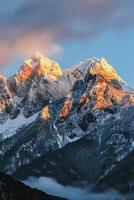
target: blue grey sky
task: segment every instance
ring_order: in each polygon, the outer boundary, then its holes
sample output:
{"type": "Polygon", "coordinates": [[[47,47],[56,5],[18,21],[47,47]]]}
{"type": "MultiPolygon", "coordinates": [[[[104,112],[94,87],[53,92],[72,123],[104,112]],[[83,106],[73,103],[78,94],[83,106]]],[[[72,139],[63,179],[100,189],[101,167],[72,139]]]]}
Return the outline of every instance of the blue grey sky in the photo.
{"type": "Polygon", "coordinates": [[[65,68],[75,64],[81,60],[91,57],[104,57],[111,63],[122,77],[125,80],[132,86],[134,86],[134,81],[133,77],[134,71],[133,65],[134,31],[134,14],[133,10],[134,6],[134,1],[124,0],[48,0],[20,0],[14,1],[6,0],[1,2],[0,13],[0,74],[9,76],[15,73],[22,63],[24,59],[31,57],[34,51],[39,51],[46,56],[58,61],[62,68],[65,68]]]}

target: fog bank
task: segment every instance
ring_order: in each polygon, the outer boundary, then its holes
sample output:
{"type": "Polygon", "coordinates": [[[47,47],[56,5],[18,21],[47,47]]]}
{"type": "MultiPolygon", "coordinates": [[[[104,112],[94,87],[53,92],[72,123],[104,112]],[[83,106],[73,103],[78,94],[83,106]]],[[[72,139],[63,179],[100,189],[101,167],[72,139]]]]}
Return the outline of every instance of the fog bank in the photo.
{"type": "Polygon", "coordinates": [[[57,196],[65,197],[69,199],[70,200],[118,200],[124,200],[126,199],[119,194],[119,193],[114,190],[112,190],[102,193],[94,193],[89,190],[85,188],[76,187],[68,186],[64,186],[56,182],[57,181],[51,178],[45,177],[36,178],[34,177],[29,177],[28,179],[24,181],[24,183],[32,187],[32,188],[36,188],[46,192],[47,193],[57,196]]]}

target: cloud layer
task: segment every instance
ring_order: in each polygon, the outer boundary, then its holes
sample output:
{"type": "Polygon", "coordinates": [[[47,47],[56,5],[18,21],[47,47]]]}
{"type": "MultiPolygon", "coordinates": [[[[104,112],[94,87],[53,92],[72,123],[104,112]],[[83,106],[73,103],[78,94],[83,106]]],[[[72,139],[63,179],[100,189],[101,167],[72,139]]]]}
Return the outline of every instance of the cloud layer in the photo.
{"type": "Polygon", "coordinates": [[[134,14],[133,10],[134,2],[125,0],[76,0],[57,0],[59,1],[51,0],[22,0],[14,1],[6,0],[1,3],[0,12],[0,70],[4,67],[9,63],[16,57],[26,57],[30,55],[36,50],[41,51],[48,56],[48,55],[57,54],[62,52],[62,42],[66,41],[67,42],[74,40],[79,41],[96,37],[105,31],[112,30],[118,31],[119,30],[125,30],[132,27],[134,20],[134,14]]]}
{"type": "Polygon", "coordinates": [[[24,183],[34,188],[36,188],[46,192],[50,194],[67,198],[71,200],[108,200],[115,200],[120,199],[125,200],[119,193],[114,190],[109,191],[102,193],[94,193],[89,190],[89,189],[77,187],[68,186],[64,186],[56,182],[54,179],[46,177],[34,178],[36,177],[29,177],[28,180],[24,181],[24,183]]]}

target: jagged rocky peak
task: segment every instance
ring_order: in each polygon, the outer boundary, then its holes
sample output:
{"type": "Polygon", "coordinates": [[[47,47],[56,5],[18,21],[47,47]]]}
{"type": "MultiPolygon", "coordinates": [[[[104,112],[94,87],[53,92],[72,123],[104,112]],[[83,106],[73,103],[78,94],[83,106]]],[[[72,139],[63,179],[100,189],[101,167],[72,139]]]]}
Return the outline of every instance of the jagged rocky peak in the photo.
{"type": "Polygon", "coordinates": [[[120,77],[115,70],[104,58],[100,59],[96,58],[92,58],[85,60],[81,62],[69,69],[62,71],[59,65],[55,62],[45,57],[39,52],[35,52],[31,58],[24,61],[22,65],[20,70],[13,76],[9,78],[1,77],[0,80],[0,110],[4,119],[8,117],[11,118],[16,118],[20,112],[27,117],[32,116],[32,114],[38,111],[41,111],[41,118],[47,120],[51,118],[50,109],[48,104],[50,100],[52,101],[59,100],[62,98],[66,98],[62,106],[59,111],[59,118],[66,118],[72,109],[75,102],[79,103],[83,108],[85,110],[92,105],[92,109],[101,109],[113,106],[117,104],[121,104],[122,106],[134,104],[134,93],[128,90],[124,89],[127,84],[120,77]]]}
{"type": "Polygon", "coordinates": [[[59,77],[62,76],[62,71],[59,65],[55,62],[45,57],[39,52],[35,52],[32,57],[31,59],[25,60],[21,67],[21,69],[16,73],[15,78],[17,84],[19,83],[27,80],[34,74],[38,76],[44,76],[49,79],[52,80],[54,80],[59,77]]]}
{"type": "Polygon", "coordinates": [[[49,59],[43,56],[39,52],[35,52],[32,58],[33,65],[35,65],[35,73],[39,76],[44,76],[48,78],[49,79],[54,80],[59,77],[62,76],[62,71],[58,63],[56,63],[56,62],[49,59]]]}
{"type": "Polygon", "coordinates": [[[45,57],[39,52],[35,52],[31,58],[24,61],[21,67],[16,74],[8,78],[0,76],[0,123],[6,122],[8,118],[13,119],[17,117],[20,113],[26,117],[30,117],[35,113],[39,111],[45,106],[46,106],[50,99],[53,100],[57,100],[66,96],[67,93],[71,88],[73,84],[74,80],[69,82],[67,75],[63,75],[63,73],[59,65],[55,62],[45,57]]]}
{"type": "Polygon", "coordinates": [[[95,65],[90,67],[89,70],[89,71],[92,75],[96,75],[100,76],[104,79],[106,80],[104,81],[110,82],[112,80],[116,80],[122,82],[124,82],[121,78],[117,73],[115,69],[103,58],[99,60],[95,65]]]}
{"type": "MultiPolygon", "coordinates": [[[[85,90],[81,96],[79,100],[79,105],[83,108],[83,112],[91,107],[91,110],[102,109],[117,109],[118,106],[124,107],[130,105],[134,105],[134,93],[129,90],[128,91],[124,89],[127,85],[124,80],[120,77],[116,71],[104,58],[100,59],[91,59],[84,62],[82,62],[75,67],[70,73],[73,74],[76,78],[76,80],[72,88],[67,94],[66,98],[61,109],[59,113],[59,118],[66,118],[69,114],[72,108],[75,101],[76,96],[74,93],[76,92],[74,88],[79,85],[79,83],[82,78],[83,77],[83,81],[85,86],[85,90]],[[82,77],[81,74],[83,75],[82,77]]],[[[49,107],[45,107],[42,111],[42,115],[44,120],[46,120],[50,119],[49,107]]]]}
{"type": "Polygon", "coordinates": [[[121,78],[112,66],[104,59],[100,59],[94,66],[89,67],[89,69],[87,75],[87,91],[83,94],[81,99],[80,101],[82,104],[85,100],[85,107],[87,107],[90,103],[90,101],[94,98],[96,98],[96,100],[93,108],[96,109],[104,108],[112,106],[119,103],[120,104],[123,106],[130,104],[134,104],[134,93],[129,91],[124,90],[124,87],[126,84],[121,78]]]}
{"type": "Polygon", "coordinates": [[[22,82],[28,80],[31,76],[33,72],[32,64],[32,60],[30,58],[29,60],[25,60],[21,67],[21,69],[15,74],[14,78],[17,84],[17,85],[22,82]]]}

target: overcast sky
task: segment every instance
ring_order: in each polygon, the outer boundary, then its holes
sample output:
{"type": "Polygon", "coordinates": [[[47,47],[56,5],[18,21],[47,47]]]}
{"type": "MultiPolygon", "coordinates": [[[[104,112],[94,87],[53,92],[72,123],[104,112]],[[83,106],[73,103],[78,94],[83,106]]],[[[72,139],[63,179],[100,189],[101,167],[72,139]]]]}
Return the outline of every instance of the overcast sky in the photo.
{"type": "Polygon", "coordinates": [[[19,0],[13,1],[9,0],[1,1],[0,12],[0,73],[4,75],[11,75],[19,68],[24,58],[30,58],[34,51],[40,51],[45,55],[58,61],[62,68],[65,68],[75,64],[79,61],[92,56],[99,57],[105,57],[116,69],[123,78],[132,86],[134,86],[134,80],[133,76],[134,72],[133,60],[134,50],[134,14],[133,10],[134,6],[134,1],[126,0],[19,0]]]}

